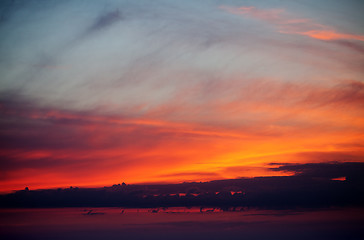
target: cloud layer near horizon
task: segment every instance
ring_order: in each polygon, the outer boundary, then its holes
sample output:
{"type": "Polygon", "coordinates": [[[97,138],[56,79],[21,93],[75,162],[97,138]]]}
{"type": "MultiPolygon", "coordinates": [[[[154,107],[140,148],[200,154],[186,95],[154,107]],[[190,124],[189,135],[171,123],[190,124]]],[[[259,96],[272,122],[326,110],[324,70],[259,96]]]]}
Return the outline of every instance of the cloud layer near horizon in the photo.
{"type": "MultiPolygon", "coordinates": [[[[311,12],[310,3],[304,6],[287,3],[276,5],[272,1],[253,6],[249,3],[224,3],[224,7],[217,1],[137,1],[33,1],[5,1],[1,3],[0,42],[0,58],[1,170],[2,176],[0,187],[4,191],[28,185],[32,187],[51,187],[73,185],[105,185],[124,181],[131,182],[207,180],[235,177],[282,174],[268,169],[270,162],[295,162],[348,161],[362,161],[364,120],[364,87],[363,83],[364,51],[362,26],[352,20],[361,17],[354,5],[341,8],[351,15],[351,19],[336,10],[320,15],[320,7],[311,12]],[[308,157],[309,153],[319,153],[316,158],[308,157]]],[[[336,1],[332,8],[340,8],[340,3],[336,1]]]]}

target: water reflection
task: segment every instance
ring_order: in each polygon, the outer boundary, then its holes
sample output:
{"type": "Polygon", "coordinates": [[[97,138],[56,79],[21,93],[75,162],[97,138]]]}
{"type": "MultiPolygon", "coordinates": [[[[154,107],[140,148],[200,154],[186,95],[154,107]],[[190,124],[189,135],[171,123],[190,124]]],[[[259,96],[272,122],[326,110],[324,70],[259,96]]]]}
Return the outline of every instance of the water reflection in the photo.
{"type": "Polygon", "coordinates": [[[200,208],[169,208],[147,209],[103,208],[54,208],[50,209],[4,209],[0,211],[1,231],[2,239],[364,239],[362,227],[364,222],[364,209],[330,209],[310,211],[294,210],[264,210],[240,209],[233,211],[224,211],[220,209],[200,208]]]}

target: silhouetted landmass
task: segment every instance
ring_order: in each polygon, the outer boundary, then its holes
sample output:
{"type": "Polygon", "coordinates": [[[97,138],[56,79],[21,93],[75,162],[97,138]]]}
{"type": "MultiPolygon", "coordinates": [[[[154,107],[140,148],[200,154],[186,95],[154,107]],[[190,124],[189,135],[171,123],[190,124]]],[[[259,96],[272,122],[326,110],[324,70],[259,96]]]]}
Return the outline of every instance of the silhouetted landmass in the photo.
{"type": "Polygon", "coordinates": [[[364,179],[362,175],[364,168],[364,163],[346,163],[295,164],[279,164],[275,171],[290,171],[296,174],[292,176],[263,177],[223,180],[175,184],[155,185],[132,185],[120,184],[102,188],[75,188],[44,190],[31,190],[27,189],[0,196],[0,206],[4,208],[17,207],[132,207],[136,208],[175,207],[179,206],[188,207],[196,206],[217,207],[227,210],[237,207],[269,208],[273,209],[296,208],[312,208],[342,206],[364,207],[364,179]],[[345,176],[345,181],[332,179],[345,176]]]}

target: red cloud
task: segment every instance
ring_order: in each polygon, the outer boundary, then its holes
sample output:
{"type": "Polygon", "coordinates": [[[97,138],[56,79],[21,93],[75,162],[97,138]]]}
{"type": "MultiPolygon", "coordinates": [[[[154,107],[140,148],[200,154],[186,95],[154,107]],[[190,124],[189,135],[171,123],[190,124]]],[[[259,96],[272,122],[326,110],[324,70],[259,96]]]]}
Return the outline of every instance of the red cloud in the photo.
{"type": "MultiPolygon", "coordinates": [[[[294,153],[320,151],[334,154],[329,158],[317,157],[320,161],[335,160],[341,156],[337,152],[359,152],[355,155],[363,156],[362,136],[363,122],[364,84],[358,81],[346,81],[333,87],[308,85],[258,80],[244,86],[239,85],[237,81],[231,80],[228,85],[222,83],[210,88],[209,93],[217,97],[196,107],[195,102],[185,103],[182,109],[175,110],[179,103],[172,100],[165,105],[153,110],[138,118],[125,115],[109,115],[94,111],[74,111],[41,106],[27,99],[0,98],[0,115],[2,119],[0,135],[0,192],[23,188],[28,185],[31,189],[76,185],[81,186],[102,186],[124,181],[131,183],[146,182],[181,181],[185,179],[196,181],[212,180],[216,177],[233,178],[244,176],[259,176],[271,174],[264,169],[264,164],[272,161],[290,162],[294,160],[298,162],[313,162],[310,156],[298,156],[294,153]],[[230,99],[219,93],[232,88],[230,99]]],[[[348,154],[341,159],[353,161],[348,154]]],[[[190,87],[199,89],[206,85],[190,87]]]]}

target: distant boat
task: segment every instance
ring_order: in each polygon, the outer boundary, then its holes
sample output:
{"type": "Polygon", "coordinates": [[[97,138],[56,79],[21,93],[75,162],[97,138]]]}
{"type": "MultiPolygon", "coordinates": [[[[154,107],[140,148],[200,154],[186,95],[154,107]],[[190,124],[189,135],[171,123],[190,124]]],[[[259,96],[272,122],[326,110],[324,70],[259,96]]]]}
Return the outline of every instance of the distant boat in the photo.
{"type": "Polygon", "coordinates": [[[97,212],[93,212],[93,210],[89,210],[88,212],[83,214],[84,215],[103,215],[106,213],[97,212]]]}

